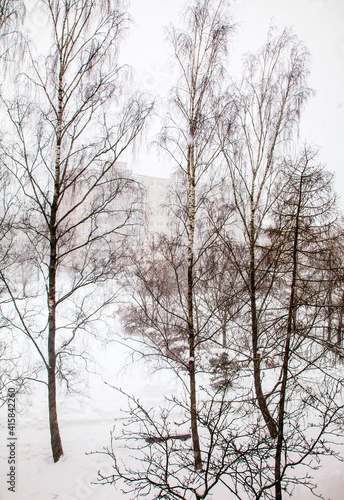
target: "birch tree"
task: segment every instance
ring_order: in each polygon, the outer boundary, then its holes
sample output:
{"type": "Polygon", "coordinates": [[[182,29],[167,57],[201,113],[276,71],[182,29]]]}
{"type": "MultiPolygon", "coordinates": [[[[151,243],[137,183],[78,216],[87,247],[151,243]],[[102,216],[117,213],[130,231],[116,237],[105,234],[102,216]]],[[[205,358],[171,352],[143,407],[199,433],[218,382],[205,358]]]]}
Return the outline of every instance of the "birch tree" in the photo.
{"type": "Polygon", "coordinates": [[[151,108],[139,95],[126,96],[124,87],[125,71],[117,63],[117,52],[122,35],[127,26],[127,16],[119,2],[67,0],[41,0],[33,7],[46,15],[47,26],[45,52],[39,54],[33,41],[27,42],[28,67],[17,76],[18,96],[4,96],[11,135],[3,144],[6,163],[21,191],[20,203],[22,216],[17,222],[17,229],[21,237],[22,251],[26,254],[23,264],[36,277],[25,290],[15,278],[6,282],[13,306],[12,322],[30,341],[34,347],[42,368],[39,378],[48,388],[49,420],[53,460],[57,463],[63,452],[57,413],[57,376],[68,382],[68,365],[64,370],[64,361],[77,358],[77,351],[72,347],[77,333],[87,332],[101,317],[101,311],[114,300],[114,281],[123,267],[127,239],[134,221],[139,192],[129,173],[117,163],[141,131],[151,108]]]}
{"type": "Polygon", "coordinates": [[[137,452],[138,465],[134,472],[130,466],[121,464],[112,445],[106,452],[114,461],[114,475],[107,477],[100,474],[99,478],[102,484],[112,484],[119,479],[127,485],[127,491],[139,497],[153,491],[160,497],[205,499],[226,475],[234,484],[237,480],[230,470],[231,465],[237,458],[231,437],[239,432],[229,411],[230,404],[225,388],[211,390],[198,386],[198,378],[205,372],[210,373],[207,352],[212,346],[219,347],[223,333],[222,315],[217,315],[217,305],[206,297],[206,281],[214,278],[213,260],[209,259],[216,235],[207,222],[207,202],[221,193],[221,184],[216,175],[221,150],[216,139],[217,106],[221,91],[228,37],[233,28],[227,20],[222,18],[223,3],[201,0],[193,3],[187,10],[185,30],[170,28],[169,33],[178,79],[174,88],[165,127],[161,134],[160,143],[175,165],[174,181],[167,203],[170,220],[170,232],[165,235],[156,235],[134,259],[127,289],[132,299],[123,313],[125,330],[139,344],[146,359],[153,357],[158,366],[169,368],[180,383],[181,393],[166,399],[167,408],[158,415],[146,410],[135,397],[129,397],[130,409],[128,424],[139,439],[138,426],[144,429],[140,437],[147,442],[137,452]],[[190,433],[174,431],[173,413],[178,411],[178,421],[190,428],[190,433]]]}
{"type": "MultiPolygon", "coordinates": [[[[3,313],[3,309],[8,298],[6,292],[6,287],[4,281],[4,277],[14,258],[13,246],[14,240],[14,229],[16,189],[11,186],[10,177],[6,167],[0,163],[0,196],[1,200],[0,205],[0,295],[1,299],[0,306],[1,313],[0,328],[2,334],[0,342],[0,392],[2,398],[3,392],[9,384],[16,382],[19,387],[19,381],[21,368],[17,366],[18,354],[14,353],[10,342],[8,342],[9,334],[9,325],[3,313]]],[[[13,77],[9,62],[21,48],[21,39],[20,26],[24,18],[25,10],[24,4],[20,1],[6,0],[0,1],[0,63],[2,76],[4,85],[6,73],[9,77],[13,77]]],[[[0,113],[3,114],[3,108],[0,113]]]]}
{"type": "MultiPolygon", "coordinates": [[[[264,228],[268,221],[276,195],[271,188],[277,183],[282,159],[287,150],[289,142],[295,135],[302,108],[310,92],[306,85],[308,52],[288,30],[274,37],[271,30],[266,44],[258,54],[247,57],[244,75],[240,85],[234,85],[228,99],[228,110],[220,133],[224,157],[228,167],[229,177],[229,188],[233,194],[242,241],[249,250],[247,271],[242,272],[242,278],[247,290],[249,301],[251,340],[251,360],[253,365],[254,385],[257,402],[271,437],[276,438],[277,434],[276,425],[269,409],[267,393],[263,386],[261,369],[262,349],[265,339],[263,321],[266,302],[264,295],[275,276],[268,264],[267,250],[262,250],[264,246],[264,228]]],[[[236,260],[229,243],[228,251],[232,259],[236,260]]]]}
{"type": "Polygon", "coordinates": [[[175,113],[170,115],[170,123],[165,130],[162,144],[179,165],[181,175],[187,186],[184,224],[186,241],[187,283],[186,292],[187,314],[187,330],[189,358],[190,412],[195,468],[200,470],[202,463],[198,432],[196,386],[197,360],[197,342],[198,334],[195,322],[195,293],[197,257],[197,245],[196,224],[201,209],[200,202],[201,198],[197,198],[197,190],[205,180],[207,174],[213,167],[219,151],[214,141],[215,123],[214,108],[216,91],[220,88],[223,69],[223,58],[226,53],[228,35],[232,27],[219,16],[222,2],[218,3],[213,12],[209,1],[198,1],[189,11],[189,30],[184,32],[171,28],[170,36],[180,73],[180,79],[173,92],[174,98],[175,113]]]}

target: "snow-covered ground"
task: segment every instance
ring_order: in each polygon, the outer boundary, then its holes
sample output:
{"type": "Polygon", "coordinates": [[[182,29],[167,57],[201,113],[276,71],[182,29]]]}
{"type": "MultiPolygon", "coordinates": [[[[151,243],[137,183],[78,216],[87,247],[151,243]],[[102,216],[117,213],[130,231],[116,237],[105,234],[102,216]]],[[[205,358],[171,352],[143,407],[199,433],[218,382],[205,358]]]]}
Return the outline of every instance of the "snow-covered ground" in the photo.
{"type": "Polygon", "coordinates": [[[44,385],[34,384],[34,395],[17,395],[16,403],[19,413],[16,418],[16,493],[9,492],[6,475],[9,471],[8,452],[7,405],[3,406],[0,411],[0,498],[20,500],[84,500],[89,499],[114,500],[128,498],[111,486],[91,485],[96,482],[97,472],[100,468],[103,473],[111,473],[111,460],[103,455],[86,453],[100,451],[105,447],[110,445],[110,431],[114,428],[115,420],[123,417],[121,409],[127,409],[126,398],[108,385],[104,381],[122,389],[131,394],[140,395],[151,408],[159,403],[160,396],[165,393],[167,385],[173,393],[173,384],[166,374],[164,380],[161,372],[154,374],[139,361],[132,362],[129,349],[115,342],[103,347],[97,347],[97,366],[90,367],[94,373],[89,374],[89,386],[84,395],[72,397],[60,395],[58,410],[64,455],[56,465],[52,461],[49,437],[46,395],[44,385]]]}
{"type": "MultiPolygon", "coordinates": [[[[17,405],[20,412],[17,416],[16,429],[16,493],[9,491],[6,476],[9,472],[8,451],[7,406],[0,408],[0,458],[1,462],[0,481],[0,499],[21,500],[118,500],[131,498],[112,486],[92,485],[100,468],[105,473],[111,473],[111,461],[104,455],[86,453],[102,449],[110,444],[110,434],[116,419],[122,416],[121,409],[126,409],[126,402],[123,396],[104,383],[104,381],[119,387],[129,393],[137,395],[151,407],[162,402],[167,389],[172,393],[177,390],[177,385],[168,371],[154,373],[141,362],[137,361],[133,362],[126,347],[115,342],[103,347],[95,347],[98,363],[97,373],[89,374],[89,386],[87,394],[73,398],[60,396],[59,409],[60,426],[64,448],[64,457],[56,464],[52,463],[47,422],[47,405],[44,387],[36,384],[34,396],[17,395],[17,405]]],[[[317,481],[326,500],[344,500],[344,465],[333,461],[327,461],[322,469],[316,472],[317,481]]],[[[296,490],[292,498],[306,500],[315,498],[302,487],[302,491],[296,490]]],[[[212,498],[216,500],[228,499],[228,492],[216,491],[212,498]]]]}

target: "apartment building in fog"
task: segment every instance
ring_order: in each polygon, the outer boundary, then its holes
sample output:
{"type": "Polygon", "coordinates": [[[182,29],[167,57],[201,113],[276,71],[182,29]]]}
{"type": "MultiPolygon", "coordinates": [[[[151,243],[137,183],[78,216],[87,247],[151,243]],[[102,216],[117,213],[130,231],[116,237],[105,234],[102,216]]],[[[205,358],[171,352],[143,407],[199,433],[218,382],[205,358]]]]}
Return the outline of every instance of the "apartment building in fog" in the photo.
{"type": "MultiPolygon", "coordinates": [[[[122,174],[125,174],[137,181],[143,188],[142,210],[143,216],[139,216],[140,229],[138,232],[142,238],[143,237],[153,233],[166,233],[168,229],[168,219],[166,207],[167,198],[169,190],[172,184],[172,178],[165,178],[133,173],[126,163],[122,162],[118,163],[118,167],[122,174]]],[[[120,197],[117,201],[118,204],[124,204],[128,202],[120,197]]]]}
{"type": "Polygon", "coordinates": [[[161,232],[166,233],[168,229],[168,220],[167,211],[165,206],[167,201],[168,192],[171,185],[171,179],[164,178],[144,175],[136,175],[135,177],[144,187],[144,208],[146,216],[146,227],[145,229],[148,234],[151,233],[161,232]]]}

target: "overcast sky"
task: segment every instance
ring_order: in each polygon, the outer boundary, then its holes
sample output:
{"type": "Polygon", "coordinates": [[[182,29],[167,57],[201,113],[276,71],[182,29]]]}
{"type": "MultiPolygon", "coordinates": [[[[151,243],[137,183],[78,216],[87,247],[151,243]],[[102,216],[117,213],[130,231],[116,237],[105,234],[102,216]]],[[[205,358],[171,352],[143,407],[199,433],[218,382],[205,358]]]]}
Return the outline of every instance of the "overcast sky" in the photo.
{"type": "MultiPolygon", "coordinates": [[[[230,51],[234,73],[242,54],[249,51],[255,51],[265,42],[268,29],[271,23],[279,28],[292,27],[295,33],[308,48],[311,54],[311,72],[308,85],[316,91],[316,96],[311,98],[304,112],[301,131],[301,140],[321,147],[320,159],[332,171],[336,174],[336,188],[339,195],[343,194],[342,207],[344,204],[344,0],[227,0],[226,9],[234,23],[238,24],[235,39],[231,46],[230,51]]],[[[168,61],[170,49],[165,39],[164,28],[171,22],[181,27],[180,13],[189,2],[182,0],[131,0],[129,11],[134,21],[130,33],[122,50],[122,58],[134,68],[136,77],[141,87],[154,95],[165,95],[171,83],[168,61]]],[[[169,170],[153,148],[148,155],[141,147],[133,163],[134,170],[139,173],[168,176],[169,170]]]]}

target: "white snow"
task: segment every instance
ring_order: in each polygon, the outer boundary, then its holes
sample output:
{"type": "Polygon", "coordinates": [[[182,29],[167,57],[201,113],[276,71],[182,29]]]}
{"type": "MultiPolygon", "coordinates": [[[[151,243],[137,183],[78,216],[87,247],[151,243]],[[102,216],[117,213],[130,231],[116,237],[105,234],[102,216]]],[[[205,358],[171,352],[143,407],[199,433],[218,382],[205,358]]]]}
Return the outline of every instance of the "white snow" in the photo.
{"type": "MultiPolygon", "coordinates": [[[[59,410],[59,417],[65,456],[56,464],[52,463],[48,427],[47,405],[44,385],[36,384],[31,395],[17,395],[17,405],[20,412],[17,416],[16,429],[16,493],[9,491],[6,476],[9,471],[7,460],[8,447],[7,406],[0,408],[0,498],[6,500],[117,500],[123,499],[131,500],[130,495],[125,495],[113,486],[105,486],[93,485],[99,469],[106,474],[111,474],[111,461],[106,455],[92,454],[85,454],[110,445],[110,432],[114,425],[116,417],[121,417],[121,408],[126,409],[125,397],[104,383],[104,380],[140,397],[148,406],[162,404],[167,388],[171,394],[177,390],[177,384],[169,371],[154,373],[144,366],[143,362],[133,361],[129,355],[130,351],[120,344],[114,342],[104,347],[95,347],[98,364],[98,373],[90,374],[88,394],[74,397],[60,395],[59,410]]],[[[319,470],[316,475],[320,489],[326,500],[342,500],[344,488],[344,465],[328,459],[323,469],[319,470]]],[[[309,491],[296,489],[292,498],[306,500],[314,498],[309,491]]],[[[217,500],[230,499],[229,493],[220,490],[214,491],[213,499],[217,500]]]]}

